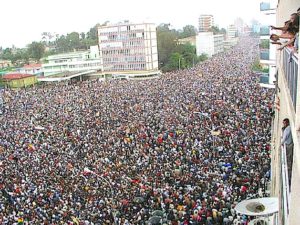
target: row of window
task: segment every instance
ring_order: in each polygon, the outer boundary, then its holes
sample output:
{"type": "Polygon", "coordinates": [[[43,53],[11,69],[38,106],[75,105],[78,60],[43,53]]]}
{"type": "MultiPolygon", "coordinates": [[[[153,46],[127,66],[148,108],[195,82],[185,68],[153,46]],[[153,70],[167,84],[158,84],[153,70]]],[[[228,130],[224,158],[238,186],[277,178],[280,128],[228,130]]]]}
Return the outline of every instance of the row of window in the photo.
{"type": "Polygon", "coordinates": [[[144,70],[146,68],[146,64],[142,63],[143,64],[135,64],[117,65],[104,67],[104,70],[107,71],[118,71],[135,70],[144,70]]]}
{"type": "Polygon", "coordinates": [[[106,36],[101,36],[101,40],[124,40],[139,38],[144,38],[144,32],[141,33],[139,32],[135,33],[129,33],[113,34],[106,36]]]}
{"type": "Polygon", "coordinates": [[[89,67],[93,67],[100,66],[100,62],[96,62],[98,63],[87,63],[83,64],[69,65],[69,68],[78,68],[89,67]]]}
{"type": "Polygon", "coordinates": [[[107,36],[115,34],[121,34],[134,33],[138,33],[145,32],[145,29],[134,29],[132,30],[127,30],[115,31],[111,31],[107,32],[106,30],[102,30],[98,33],[100,37],[101,36],[107,36]]]}
{"type": "Polygon", "coordinates": [[[121,55],[119,56],[126,55],[144,55],[145,53],[145,49],[143,48],[138,48],[136,49],[126,49],[110,50],[106,50],[102,51],[102,55],[104,56],[111,55],[121,55]]]}
{"type": "Polygon", "coordinates": [[[146,60],[144,56],[133,56],[131,57],[119,57],[107,58],[103,58],[103,62],[105,63],[118,62],[145,62],[145,60],[146,60]]]}

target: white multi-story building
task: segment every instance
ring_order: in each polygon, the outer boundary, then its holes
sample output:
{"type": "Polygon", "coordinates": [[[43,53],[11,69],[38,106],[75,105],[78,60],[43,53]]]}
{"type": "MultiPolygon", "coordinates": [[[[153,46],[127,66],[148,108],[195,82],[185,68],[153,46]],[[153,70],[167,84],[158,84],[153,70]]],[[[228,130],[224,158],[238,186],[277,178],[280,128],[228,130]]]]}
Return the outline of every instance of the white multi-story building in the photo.
{"type": "Polygon", "coordinates": [[[155,24],[149,23],[144,23],[136,24],[126,22],[128,23],[100,26],[98,29],[100,56],[103,61],[103,69],[105,73],[116,74],[126,73],[134,76],[140,72],[145,76],[145,73],[151,72],[158,73],[158,56],[157,45],[156,28],[155,24]]]}
{"type": "Polygon", "coordinates": [[[215,35],[211,32],[200,32],[196,37],[196,51],[198,56],[202,55],[200,54],[205,54],[209,57],[213,56],[213,55],[224,51],[224,44],[223,46],[224,39],[224,35],[215,35]]]}
{"type": "Polygon", "coordinates": [[[98,46],[91,46],[89,51],[81,51],[62,54],[52,55],[47,57],[47,59],[48,63],[42,64],[42,67],[44,72],[44,76],[47,76],[54,75],[66,72],[70,72],[72,73],[76,72],[80,73],[81,72],[94,70],[95,71],[103,71],[102,63],[101,59],[99,55],[99,50],[98,46]]]}
{"type": "Polygon", "coordinates": [[[199,32],[208,32],[210,29],[214,24],[214,19],[213,15],[200,15],[199,19],[198,23],[199,21],[199,32]]]}
{"type": "Polygon", "coordinates": [[[224,36],[223,34],[219,34],[217,35],[213,35],[214,41],[214,54],[216,54],[220,53],[224,51],[224,36]]]}
{"type": "Polygon", "coordinates": [[[237,37],[238,31],[235,25],[229,25],[227,29],[227,39],[229,39],[237,37]]]}
{"type": "Polygon", "coordinates": [[[239,36],[239,35],[244,33],[244,29],[245,25],[243,20],[240,18],[236,18],[234,21],[234,26],[236,27],[238,36],[239,36]]]}

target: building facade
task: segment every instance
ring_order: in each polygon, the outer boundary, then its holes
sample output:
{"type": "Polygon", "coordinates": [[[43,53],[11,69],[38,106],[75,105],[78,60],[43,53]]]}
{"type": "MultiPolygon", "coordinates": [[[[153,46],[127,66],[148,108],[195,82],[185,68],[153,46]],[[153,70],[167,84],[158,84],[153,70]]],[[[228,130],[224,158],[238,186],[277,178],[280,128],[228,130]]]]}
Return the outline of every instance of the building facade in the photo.
{"type": "Polygon", "coordinates": [[[238,35],[238,31],[235,25],[229,25],[227,29],[227,39],[236,38],[238,35]]]}
{"type": "Polygon", "coordinates": [[[178,44],[186,44],[188,43],[194,46],[196,46],[196,36],[190,36],[192,37],[181,38],[183,39],[178,39],[178,44]]]}
{"type": "Polygon", "coordinates": [[[200,15],[198,22],[198,26],[199,32],[206,32],[210,31],[210,29],[214,24],[214,19],[213,15],[200,15]]]}
{"type": "Polygon", "coordinates": [[[99,44],[100,56],[103,61],[103,67],[104,73],[121,73],[143,71],[158,71],[158,56],[157,45],[156,28],[155,24],[149,23],[144,23],[136,24],[126,22],[128,23],[100,26],[98,29],[99,44]]]}
{"type": "Polygon", "coordinates": [[[0,69],[3,69],[8,67],[12,67],[13,65],[11,61],[9,60],[0,60],[0,69]]]}
{"type": "Polygon", "coordinates": [[[7,74],[2,77],[4,85],[7,87],[12,88],[20,88],[30,86],[35,84],[36,82],[37,84],[37,79],[35,75],[18,73],[13,73],[15,74],[7,74]]]}
{"type": "Polygon", "coordinates": [[[26,65],[19,69],[19,72],[24,74],[28,74],[37,75],[35,76],[43,75],[43,73],[42,64],[28,64],[30,65],[26,65]]]}
{"type": "Polygon", "coordinates": [[[196,37],[196,51],[198,56],[202,55],[200,54],[205,54],[209,57],[210,57],[216,54],[224,51],[224,35],[215,35],[211,32],[199,32],[197,36],[196,37]]]}
{"type": "Polygon", "coordinates": [[[213,35],[214,41],[214,53],[212,54],[217,54],[223,52],[224,50],[224,35],[222,34],[218,34],[220,35],[213,35]]]}
{"type": "MultiPolygon", "coordinates": [[[[275,111],[275,115],[273,120],[272,139],[272,175],[271,192],[273,196],[277,196],[279,200],[279,211],[277,224],[282,225],[298,225],[300,220],[299,208],[300,197],[299,193],[300,187],[300,80],[299,59],[299,55],[292,54],[290,48],[285,48],[281,51],[276,51],[276,61],[275,63],[277,72],[276,79],[276,92],[274,105],[275,111]],[[289,118],[293,144],[293,152],[288,149],[286,145],[281,145],[283,132],[282,133],[283,121],[285,118],[289,118]],[[292,165],[289,165],[288,161],[288,157],[292,158],[292,165]],[[291,177],[289,180],[288,172],[291,168],[291,177]]],[[[276,15],[276,24],[271,24],[278,27],[283,26],[284,22],[289,19],[291,14],[296,12],[299,7],[299,0],[281,0],[277,2],[276,15]]]]}
{"type": "Polygon", "coordinates": [[[47,59],[48,63],[42,64],[42,68],[44,73],[44,76],[56,75],[57,74],[68,72],[78,72],[78,73],[91,70],[99,71],[103,71],[102,62],[99,54],[99,50],[98,46],[91,46],[89,51],[81,51],[62,54],[52,55],[47,57],[47,59]]]}

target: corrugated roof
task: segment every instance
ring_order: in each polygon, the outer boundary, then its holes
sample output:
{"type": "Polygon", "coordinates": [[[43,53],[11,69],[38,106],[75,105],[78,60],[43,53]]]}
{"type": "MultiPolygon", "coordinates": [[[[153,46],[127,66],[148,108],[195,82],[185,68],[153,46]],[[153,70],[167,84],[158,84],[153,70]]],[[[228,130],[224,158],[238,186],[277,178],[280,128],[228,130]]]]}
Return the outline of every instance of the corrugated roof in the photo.
{"type": "Polygon", "coordinates": [[[8,80],[19,79],[33,76],[35,75],[30,74],[14,73],[10,73],[12,74],[7,74],[3,76],[3,79],[8,80]]]}
{"type": "Polygon", "coordinates": [[[43,67],[42,66],[41,64],[31,64],[27,65],[24,65],[23,68],[26,69],[39,68],[43,67]]]}

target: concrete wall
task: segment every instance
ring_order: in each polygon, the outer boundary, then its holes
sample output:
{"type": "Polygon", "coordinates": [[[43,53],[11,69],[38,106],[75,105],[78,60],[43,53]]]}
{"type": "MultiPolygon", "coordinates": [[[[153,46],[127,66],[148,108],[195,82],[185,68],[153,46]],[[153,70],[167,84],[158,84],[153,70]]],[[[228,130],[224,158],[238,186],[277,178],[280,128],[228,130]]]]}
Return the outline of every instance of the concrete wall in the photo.
{"type": "Polygon", "coordinates": [[[6,81],[6,85],[11,88],[18,88],[30,86],[36,83],[37,83],[37,78],[34,76],[30,77],[26,77],[26,78],[10,80],[6,81]]]}
{"type": "Polygon", "coordinates": [[[196,37],[196,47],[197,55],[199,56],[204,53],[205,54],[207,54],[210,58],[214,53],[214,40],[213,33],[211,32],[200,32],[196,37]]]}

